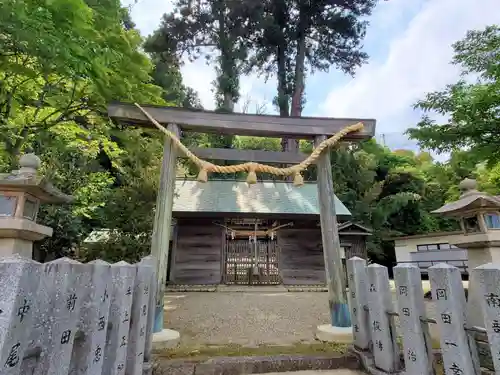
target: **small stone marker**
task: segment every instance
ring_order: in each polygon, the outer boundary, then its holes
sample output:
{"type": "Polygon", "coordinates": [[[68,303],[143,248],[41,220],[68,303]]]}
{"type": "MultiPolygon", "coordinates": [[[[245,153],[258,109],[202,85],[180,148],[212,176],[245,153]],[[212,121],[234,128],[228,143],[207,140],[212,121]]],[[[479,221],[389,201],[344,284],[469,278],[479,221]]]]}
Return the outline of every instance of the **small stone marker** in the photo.
{"type": "MultiPolygon", "coordinates": [[[[479,287],[479,282],[476,278],[476,273],[471,271],[468,278],[468,291],[466,301],[466,322],[467,326],[485,327],[485,323],[482,309],[481,308],[481,294],[478,289],[479,287]]],[[[479,338],[481,334],[472,332],[470,333],[477,338],[479,338]]]]}
{"type": "Polygon", "coordinates": [[[41,266],[39,263],[20,256],[12,256],[0,259],[0,373],[3,375],[16,375],[20,374],[24,353],[28,346],[29,334],[31,330],[37,295],[37,291],[39,284],[41,266]]]}
{"type": "Polygon", "coordinates": [[[399,358],[398,347],[396,341],[396,332],[393,320],[389,318],[387,312],[393,310],[392,298],[390,288],[387,268],[377,264],[372,264],[367,267],[368,281],[368,298],[371,332],[373,343],[373,350],[375,365],[379,369],[389,373],[396,372],[399,368],[399,358]]]}
{"type": "Polygon", "coordinates": [[[365,350],[369,349],[370,335],[368,311],[365,310],[365,305],[367,301],[368,285],[366,267],[366,260],[358,257],[352,257],[347,262],[347,266],[349,290],[351,316],[354,340],[354,345],[361,350],[365,350]]]}
{"type": "Polygon", "coordinates": [[[109,317],[109,321],[113,323],[109,333],[108,342],[105,351],[104,365],[102,373],[108,375],[124,375],[126,367],[127,353],[131,315],[131,310],[136,272],[136,267],[122,261],[111,265],[111,276],[112,280],[111,297],[111,303],[109,317]]]}
{"type": "Polygon", "coordinates": [[[101,374],[104,358],[110,301],[111,275],[111,268],[109,263],[100,260],[96,260],[85,265],[84,281],[81,283],[84,289],[82,308],[79,329],[84,335],[83,339],[75,340],[72,359],[72,366],[69,375],[91,374],[101,374]]]}
{"type": "Polygon", "coordinates": [[[426,316],[426,312],[421,281],[421,273],[419,267],[413,264],[400,264],[393,268],[400,325],[403,336],[403,349],[405,364],[405,369],[407,374],[434,374],[433,365],[433,354],[428,352],[432,347],[430,337],[428,323],[422,323],[420,318],[426,316]]]}
{"type": "MultiPolygon", "coordinates": [[[[500,265],[491,263],[487,263],[472,270],[475,280],[479,282],[477,286],[478,294],[485,322],[492,359],[493,365],[495,369],[495,373],[500,373],[500,265]]],[[[480,348],[484,350],[485,348],[480,348]]]]}
{"type": "Polygon", "coordinates": [[[142,263],[151,267],[152,271],[150,283],[149,300],[148,316],[148,320],[146,329],[144,359],[143,375],[151,375],[152,371],[152,344],[154,321],[155,317],[154,315],[156,303],[156,287],[157,283],[156,272],[156,262],[153,256],[149,255],[141,260],[141,264],[142,263]]]}
{"type": "Polygon", "coordinates": [[[131,323],[129,330],[129,336],[128,338],[126,375],[137,375],[142,373],[143,368],[145,345],[146,332],[148,321],[148,314],[150,299],[150,287],[151,277],[153,270],[151,266],[143,263],[136,264],[137,271],[135,281],[133,300],[132,304],[131,323]]]}
{"type": "Polygon", "coordinates": [[[432,289],[432,296],[435,303],[436,318],[440,331],[440,338],[442,355],[445,371],[447,375],[474,374],[480,374],[476,347],[475,342],[467,333],[464,328],[466,321],[466,303],[460,270],[448,264],[442,263],[428,268],[429,277],[432,289]]]}
{"type": "Polygon", "coordinates": [[[46,312],[40,311],[36,323],[42,330],[40,345],[43,354],[38,361],[34,375],[67,375],[69,371],[74,340],[80,315],[80,307],[84,289],[79,283],[84,272],[85,265],[68,258],[62,258],[57,260],[44,264],[44,272],[42,276],[38,296],[39,300],[48,301],[46,312]]]}

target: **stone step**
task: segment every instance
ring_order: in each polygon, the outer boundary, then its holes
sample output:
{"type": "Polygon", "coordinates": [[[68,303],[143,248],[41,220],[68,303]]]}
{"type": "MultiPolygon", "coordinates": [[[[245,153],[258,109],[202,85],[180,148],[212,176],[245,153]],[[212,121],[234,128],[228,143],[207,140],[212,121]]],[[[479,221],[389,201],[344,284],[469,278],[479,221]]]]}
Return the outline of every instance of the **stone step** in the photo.
{"type": "MultiPolygon", "coordinates": [[[[181,359],[171,360],[161,360],[159,357],[156,366],[159,374],[178,375],[210,375],[227,374],[234,375],[293,372],[298,375],[312,375],[318,370],[340,370],[334,374],[340,375],[355,374],[359,372],[339,372],[350,370],[361,370],[361,364],[357,356],[350,354],[343,354],[333,353],[329,355],[314,356],[308,355],[289,355],[267,356],[237,357],[215,357],[210,359],[198,360],[181,359]],[[301,374],[297,371],[304,371],[307,370],[307,374],[301,374]]],[[[329,371],[323,375],[329,375],[334,373],[329,371]]]]}

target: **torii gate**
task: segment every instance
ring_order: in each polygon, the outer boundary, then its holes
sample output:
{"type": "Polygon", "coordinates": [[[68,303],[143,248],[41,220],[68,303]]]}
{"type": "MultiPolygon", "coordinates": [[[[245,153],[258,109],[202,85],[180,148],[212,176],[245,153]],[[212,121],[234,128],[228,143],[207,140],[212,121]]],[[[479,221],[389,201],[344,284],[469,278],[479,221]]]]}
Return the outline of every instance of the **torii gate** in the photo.
{"type": "MultiPolygon", "coordinates": [[[[210,111],[190,110],[173,107],[113,103],[108,106],[108,115],[113,119],[123,123],[149,128],[159,127],[166,134],[163,155],[152,240],[151,253],[157,260],[157,268],[158,282],[154,332],[160,332],[163,328],[163,304],[171,229],[176,163],[179,148],[185,147],[179,143],[181,131],[194,131],[202,133],[212,133],[266,137],[306,139],[314,140],[315,149],[328,147],[329,136],[336,135],[346,141],[360,141],[374,136],[376,121],[372,119],[326,118],[302,117],[283,117],[268,115],[239,114],[235,113],[223,114],[210,111]],[[352,128],[352,124],[361,123],[363,125],[352,128]]],[[[316,161],[318,172],[318,198],[320,205],[320,217],[325,268],[329,297],[332,327],[350,327],[351,323],[347,301],[345,276],[343,272],[334,200],[330,152],[322,152],[316,161]]],[[[255,170],[258,162],[270,163],[295,164],[303,162],[307,155],[293,152],[280,152],[227,149],[196,148],[189,150],[199,159],[225,160],[251,162],[245,169],[249,171],[249,183],[255,183],[255,170]]],[[[206,180],[206,172],[213,168],[205,168],[203,163],[199,163],[201,170],[199,180],[206,180]]],[[[300,172],[303,168],[285,174],[295,174],[299,179],[296,183],[300,185],[301,181],[300,172]]]]}

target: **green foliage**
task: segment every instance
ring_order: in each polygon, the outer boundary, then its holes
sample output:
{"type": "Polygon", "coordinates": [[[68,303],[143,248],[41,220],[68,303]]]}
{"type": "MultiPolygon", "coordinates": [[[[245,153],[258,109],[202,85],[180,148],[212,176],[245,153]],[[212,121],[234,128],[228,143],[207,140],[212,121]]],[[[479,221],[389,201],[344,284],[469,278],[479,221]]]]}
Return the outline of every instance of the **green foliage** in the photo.
{"type": "Polygon", "coordinates": [[[163,53],[155,53],[150,53],[151,59],[154,64],[152,75],[155,84],[162,88],[164,101],[172,105],[188,108],[203,109],[197,93],[190,88],[185,86],[182,81],[182,77],[179,69],[180,65],[174,56],[170,56],[163,53]]]}
{"type": "Polygon", "coordinates": [[[156,172],[153,176],[144,176],[129,182],[123,186],[108,192],[106,199],[106,205],[101,209],[99,223],[101,228],[108,229],[108,235],[103,242],[92,244],[83,244],[79,255],[85,261],[99,258],[111,262],[122,260],[130,262],[135,262],[150,252],[151,236],[153,225],[156,191],[157,187],[156,178],[156,172]]]}
{"type": "Polygon", "coordinates": [[[455,53],[453,63],[460,66],[465,79],[448,86],[442,91],[430,93],[414,106],[426,112],[434,113],[449,118],[438,122],[426,114],[416,128],[409,129],[408,133],[412,138],[417,139],[422,146],[442,152],[467,149],[474,158],[495,163],[500,159],[500,139],[499,135],[500,123],[500,26],[493,25],[479,31],[469,31],[464,39],[453,45],[455,53]],[[470,83],[471,79],[477,77],[477,81],[470,83]]]}
{"type": "Polygon", "coordinates": [[[194,3],[188,0],[176,0],[172,12],[164,15],[161,26],[147,41],[145,45],[146,51],[158,55],[175,56],[179,62],[186,56],[191,60],[197,59],[203,56],[207,62],[215,67],[217,73],[217,77],[214,83],[217,106],[231,112],[239,98],[239,81],[241,70],[240,66],[246,57],[248,48],[244,39],[250,30],[242,21],[241,10],[245,5],[238,2],[229,2],[222,0],[205,0],[194,3]],[[215,48],[220,54],[215,55],[210,52],[215,48]]]}
{"type": "Polygon", "coordinates": [[[118,148],[109,138],[110,123],[102,114],[108,102],[114,100],[135,100],[143,102],[158,102],[160,90],[149,83],[151,66],[147,57],[138,50],[141,40],[136,31],[122,28],[122,11],[118,1],[87,3],[79,0],[42,2],[36,1],[9,1],[2,3],[0,19],[0,101],[0,141],[4,147],[9,161],[8,166],[13,167],[20,152],[35,142],[43,142],[55,134],[70,147],[84,148],[87,153],[101,149],[111,153],[118,148]]]}
{"type": "MultiPolygon", "coordinates": [[[[373,232],[367,243],[369,255],[372,260],[391,266],[395,259],[392,237],[403,235],[411,235],[457,229],[457,223],[452,220],[447,220],[431,214],[432,211],[440,207],[448,200],[454,197],[453,190],[460,180],[455,177],[454,165],[435,163],[428,153],[415,154],[406,150],[391,151],[372,140],[356,145],[343,145],[332,153],[332,171],[335,191],[339,198],[349,209],[353,215],[352,220],[372,228],[373,232]]],[[[314,179],[315,175],[308,177],[314,179]]],[[[472,165],[472,171],[476,165],[472,165]]]]}
{"type": "MultiPolygon", "coordinates": [[[[119,0],[93,1],[71,0],[67,1],[7,0],[0,5],[0,166],[3,172],[16,168],[19,155],[26,150],[34,150],[43,160],[42,172],[58,187],[76,198],[72,206],[43,207],[39,217],[42,223],[55,228],[53,237],[37,245],[38,254],[44,259],[71,253],[98,223],[113,188],[123,180],[123,173],[129,165],[137,163],[129,158],[135,144],[141,144],[141,131],[118,129],[105,116],[106,104],[112,100],[137,101],[147,103],[162,103],[161,88],[151,84],[151,61],[139,50],[142,41],[137,31],[129,27],[128,14],[121,6],[119,0]]],[[[156,147],[142,150],[146,154],[158,151],[156,147]]]]}
{"type": "Polygon", "coordinates": [[[244,66],[246,72],[255,71],[267,77],[275,74],[278,82],[277,96],[274,102],[278,107],[281,116],[299,116],[305,104],[304,94],[306,75],[315,71],[328,71],[332,66],[348,74],[354,74],[356,68],[366,62],[368,55],[360,50],[367,24],[365,17],[370,14],[376,4],[375,0],[362,0],[334,3],[322,0],[307,1],[299,0],[270,0],[262,2],[249,2],[244,10],[244,17],[252,27],[250,38],[250,57],[244,66]]]}
{"type": "Polygon", "coordinates": [[[79,254],[80,258],[86,261],[98,258],[112,262],[120,260],[134,262],[150,252],[150,245],[158,185],[158,179],[162,153],[162,141],[154,137],[144,137],[139,143],[136,136],[131,135],[127,138],[122,139],[122,148],[127,151],[120,159],[120,184],[112,189],[101,190],[103,204],[95,212],[93,217],[94,229],[101,229],[105,228],[108,232],[108,236],[101,242],[93,244],[82,244],[79,254]]]}
{"type": "MultiPolygon", "coordinates": [[[[202,108],[197,93],[183,84],[179,68],[184,55],[192,59],[202,56],[217,67],[215,94],[220,112],[230,112],[239,98],[239,77],[253,70],[265,75],[277,74],[277,102],[282,116],[299,115],[305,103],[303,92],[306,76],[315,70],[327,70],[333,66],[351,75],[368,58],[360,48],[366,26],[364,19],[374,8],[376,0],[360,0],[333,4],[323,0],[267,0],[263,2],[208,0],[193,3],[187,0],[177,0],[172,13],[165,16],[161,27],[143,46],[149,56],[141,51],[142,41],[127,11],[121,7],[119,0],[22,0],[4,0],[0,7],[0,170],[7,171],[15,168],[19,154],[32,149],[43,161],[41,172],[63,191],[76,197],[73,205],[43,207],[39,216],[41,222],[54,228],[54,236],[37,244],[36,251],[41,260],[76,253],[84,260],[95,259],[135,261],[149,252],[163,142],[156,132],[127,128],[111,123],[105,114],[106,103],[117,100],[202,108]],[[106,240],[92,245],[82,243],[92,230],[108,228],[106,240]],[[205,49],[214,47],[218,53],[214,56],[205,49]]],[[[341,145],[331,153],[335,191],[353,214],[353,220],[374,229],[368,245],[371,258],[390,264],[393,258],[389,237],[455,229],[457,223],[434,216],[430,212],[458,196],[457,184],[465,177],[477,177],[481,189],[496,195],[500,189],[499,141],[497,136],[499,99],[499,27],[493,26],[481,31],[471,31],[464,40],[455,44],[455,63],[462,66],[464,74],[478,74],[479,80],[475,84],[462,81],[428,97],[416,105],[423,110],[451,116],[448,124],[438,125],[427,117],[409,133],[427,147],[452,152],[448,163],[436,163],[428,153],[417,154],[404,150],[391,151],[372,140],[355,145],[341,145]]],[[[271,150],[281,150],[280,140],[268,138],[187,133],[182,140],[189,146],[271,150]]],[[[179,174],[196,175],[196,168],[180,162],[179,174]]],[[[312,166],[304,175],[305,180],[316,180],[316,170],[312,166]]],[[[304,141],[299,145],[302,151],[311,152],[312,143],[304,141]]],[[[226,175],[213,177],[240,178],[226,175]]]]}

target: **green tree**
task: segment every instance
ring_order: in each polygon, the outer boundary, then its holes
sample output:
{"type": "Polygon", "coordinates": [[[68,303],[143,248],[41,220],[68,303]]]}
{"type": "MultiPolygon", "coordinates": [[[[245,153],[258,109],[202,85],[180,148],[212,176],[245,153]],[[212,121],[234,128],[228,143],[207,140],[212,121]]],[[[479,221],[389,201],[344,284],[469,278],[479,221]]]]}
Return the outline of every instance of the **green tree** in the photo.
{"type": "MultiPolygon", "coordinates": [[[[194,2],[187,0],[176,0],[173,11],[163,16],[163,21],[159,28],[146,42],[145,49],[154,56],[169,57],[181,62],[184,57],[194,60],[203,57],[207,63],[215,67],[217,77],[214,83],[214,90],[217,112],[225,113],[232,112],[240,97],[240,91],[239,82],[242,63],[246,59],[247,51],[245,39],[248,28],[240,16],[243,5],[237,2],[230,2],[223,0],[206,0],[194,2]]],[[[234,137],[230,135],[214,134],[207,135],[197,134],[192,134],[187,142],[202,143],[209,143],[212,147],[229,148],[233,146],[234,137]]],[[[234,178],[234,176],[214,173],[211,178],[234,178]]],[[[232,162],[221,162],[228,165],[232,162]]]]}
{"type": "MultiPolygon", "coordinates": [[[[367,246],[370,258],[391,267],[396,262],[392,237],[456,229],[456,223],[451,220],[446,220],[429,213],[445,203],[450,196],[451,187],[455,184],[452,167],[434,162],[430,156],[424,153],[418,154],[405,150],[390,151],[373,140],[369,140],[356,145],[342,145],[332,152],[332,171],[335,191],[340,200],[346,205],[353,215],[352,220],[372,228],[373,234],[368,240],[367,246]]],[[[307,174],[313,174],[313,169],[307,174]]]]}
{"type": "Polygon", "coordinates": [[[414,106],[419,109],[448,118],[438,122],[426,114],[416,128],[409,129],[408,133],[411,138],[417,139],[422,147],[443,152],[466,149],[477,159],[485,160],[494,163],[498,161],[500,154],[500,26],[494,25],[481,30],[469,31],[464,39],[452,45],[455,53],[452,63],[461,67],[464,78],[454,84],[449,85],[442,91],[430,93],[414,106]],[[470,83],[471,78],[477,78],[475,82],[470,83]]]}
{"type": "Polygon", "coordinates": [[[121,171],[123,180],[120,186],[103,191],[105,204],[96,209],[95,219],[96,229],[105,229],[107,234],[100,243],[92,244],[84,244],[84,248],[81,254],[82,259],[87,261],[98,258],[113,261],[125,260],[129,262],[135,262],[150,252],[151,239],[159,178],[159,174],[162,156],[162,142],[155,137],[145,138],[138,144],[135,139],[130,136],[124,146],[128,153],[123,158],[123,167],[121,171]]]}
{"type": "MultiPolygon", "coordinates": [[[[138,162],[129,158],[130,144],[141,144],[144,132],[115,126],[106,118],[106,104],[112,100],[135,101],[150,103],[162,103],[161,89],[151,83],[151,62],[140,50],[142,41],[137,31],[133,29],[127,13],[118,0],[94,1],[75,0],[42,2],[31,0],[16,1],[6,0],[0,4],[0,109],[0,166],[5,172],[15,168],[19,154],[27,150],[34,150],[43,160],[43,173],[65,192],[76,196],[75,205],[59,207],[44,207],[39,217],[41,221],[55,229],[53,237],[36,245],[39,255],[43,258],[65,254],[77,247],[94,226],[98,225],[100,211],[116,185],[120,183],[128,166],[138,162]]],[[[156,148],[150,148],[148,152],[157,152],[156,148]]],[[[158,136],[151,134],[152,140],[158,136]]]]}
{"type": "Polygon", "coordinates": [[[186,87],[183,83],[182,76],[180,70],[180,65],[175,56],[168,55],[167,53],[150,53],[150,54],[154,67],[152,72],[153,82],[164,90],[162,97],[166,103],[186,108],[202,109],[202,105],[197,93],[192,88],[186,87]]]}
{"type": "Polygon", "coordinates": [[[164,15],[161,26],[148,40],[145,46],[146,50],[151,53],[176,56],[180,62],[184,56],[192,60],[202,57],[216,68],[217,74],[216,82],[214,82],[217,107],[225,112],[232,112],[235,104],[239,99],[239,80],[241,72],[241,62],[245,59],[247,50],[244,38],[248,28],[241,22],[239,2],[229,2],[222,0],[206,0],[194,2],[187,0],[176,0],[173,11],[164,15]]]}
{"type": "MultiPolygon", "coordinates": [[[[327,71],[333,66],[348,74],[354,74],[355,70],[367,60],[367,54],[361,50],[367,24],[365,17],[370,15],[376,3],[376,0],[360,0],[334,3],[322,0],[307,1],[303,0],[270,0],[262,2],[247,2],[246,12],[248,23],[252,26],[249,35],[251,42],[251,55],[246,66],[247,71],[256,71],[265,76],[276,74],[278,84],[276,102],[281,116],[300,116],[305,102],[304,92],[306,75],[315,71],[327,71]]],[[[295,140],[282,139],[282,149],[297,150],[299,145],[295,140]]]]}
{"type": "Polygon", "coordinates": [[[111,154],[114,146],[106,137],[107,120],[101,116],[110,100],[138,100],[144,102],[158,102],[160,90],[151,84],[149,73],[151,66],[147,57],[139,51],[141,40],[137,32],[123,28],[123,10],[117,1],[86,3],[81,0],[45,2],[42,7],[38,1],[7,1],[1,4],[0,29],[2,36],[0,43],[0,142],[4,145],[12,166],[21,151],[41,132],[56,131],[62,126],[67,137],[71,134],[74,141],[94,148],[97,144],[111,154]]]}

